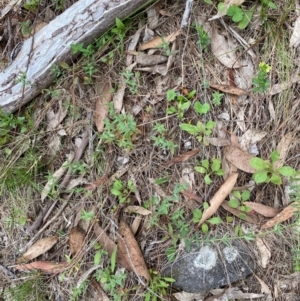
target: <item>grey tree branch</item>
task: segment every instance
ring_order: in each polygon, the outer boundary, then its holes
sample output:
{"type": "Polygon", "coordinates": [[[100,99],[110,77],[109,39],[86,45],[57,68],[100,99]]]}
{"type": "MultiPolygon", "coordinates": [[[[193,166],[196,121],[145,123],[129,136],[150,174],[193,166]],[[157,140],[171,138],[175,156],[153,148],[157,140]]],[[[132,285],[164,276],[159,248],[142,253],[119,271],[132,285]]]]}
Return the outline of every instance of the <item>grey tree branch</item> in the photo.
{"type": "Polygon", "coordinates": [[[25,41],[15,59],[5,70],[0,73],[0,107],[5,112],[13,112],[23,105],[27,103],[40,93],[42,89],[47,87],[53,82],[53,76],[50,71],[59,61],[70,62],[74,56],[71,51],[70,44],[82,43],[87,44],[103,34],[115,24],[116,17],[122,19],[129,16],[138,9],[147,6],[155,0],[85,0],[80,0],[73,5],[43,28],[32,37],[25,41]],[[23,82],[18,81],[19,76],[23,76],[23,82]]]}

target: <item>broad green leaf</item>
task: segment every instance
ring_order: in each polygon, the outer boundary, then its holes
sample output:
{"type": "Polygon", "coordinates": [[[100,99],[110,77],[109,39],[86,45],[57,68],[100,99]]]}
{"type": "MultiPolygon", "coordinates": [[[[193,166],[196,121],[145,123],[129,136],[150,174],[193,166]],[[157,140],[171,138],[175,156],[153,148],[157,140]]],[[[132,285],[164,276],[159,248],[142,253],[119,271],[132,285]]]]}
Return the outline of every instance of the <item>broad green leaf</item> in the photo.
{"type": "Polygon", "coordinates": [[[209,161],[206,159],[205,159],[201,161],[202,166],[206,168],[207,170],[209,167],[209,161]]]}
{"type": "Polygon", "coordinates": [[[227,216],[226,219],[227,222],[229,223],[233,222],[233,217],[231,216],[227,216]]]}
{"type": "Polygon", "coordinates": [[[196,220],[196,222],[200,221],[200,220],[202,216],[202,211],[199,209],[194,209],[193,212],[193,222],[195,218],[196,220]]]}
{"type": "Polygon", "coordinates": [[[212,171],[217,172],[219,169],[220,171],[221,166],[221,162],[220,159],[214,159],[213,158],[212,163],[211,167],[212,171]]]}
{"type": "Polygon", "coordinates": [[[187,98],[190,99],[196,94],[196,90],[192,90],[192,91],[188,93],[187,98]]]}
{"type": "Polygon", "coordinates": [[[205,128],[204,124],[200,121],[198,121],[197,124],[197,128],[199,133],[203,133],[205,129],[205,128]]]}
{"type": "Polygon", "coordinates": [[[101,251],[97,251],[95,254],[94,259],[94,264],[97,265],[100,263],[101,257],[101,251]]]}
{"type": "Polygon", "coordinates": [[[260,158],[256,157],[250,160],[250,164],[254,169],[259,170],[267,169],[268,165],[266,161],[260,158]]]}
{"type": "Polygon", "coordinates": [[[282,166],[284,167],[279,168],[277,171],[282,175],[286,177],[290,177],[295,175],[296,173],[296,172],[292,167],[286,166],[282,166]]]}
{"type": "Polygon", "coordinates": [[[278,151],[279,150],[275,150],[271,153],[270,158],[272,163],[276,162],[277,161],[278,161],[280,155],[278,151]]]}
{"type": "Polygon", "coordinates": [[[228,203],[228,205],[232,208],[238,208],[239,206],[239,201],[235,199],[230,199],[228,203]]]}
{"type": "Polygon", "coordinates": [[[244,190],[241,195],[241,197],[242,201],[246,201],[249,200],[250,196],[250,191],[248,190],[244,190]]]}
{"type": "Polygon", "coordinates": [[[212,218],[207,220],[207,222],[208,222],[213,225],[217,225],[222,223],[222,220],[218,217],[214,217],[212,218]]]}
{"type": "Polygon", "coordinates": [[[213,182],[212,181],[209,175],[205,175],[204,180],[204,182],[208,185],[209,185],[213,182]]]}
{"type": "Polygon", "coordinates": [[[224,175],[224,171],[225,170],[221,169],[216,172],[214,173],[219,176],[223,176],[224,175]]]}
{"type": "Polygon", "coordinates": [[[200,166],[196,166],[194,169],[198,172],[202,174],[204,174],[208,171],[204,168],[206,167],[200,166]]]}
{"type": "Polygon", "coordinates": [[[125,28],[125,26],[123,22],[118,18],[116,18],[116,27],[121,30],[125,28]]]}
{"type": "Polygon", "coordinates": [[[254,174],[253,173],[253,178],[255,182],[259,184],[259,183],[263,183],[268,181],[268,172],[266,171],[260,171],[258,172],[254,174]]]}
{"type": "Polygon", "coordinates": [[[194,108],[197,113],[202,114],[206,114],[210,109],[210,105],[207,103],[202,104],[198,101],[196,101],[194,105],[194,108]]]}
{"type": "Polygon", "coordinates": [[[252,8],[249,10],[244,12],[244,15],[241,21],[239,22],[238,27],[241,29],[245,29],[249,24],[253,16],[254,10],[254,8],[252,8]]]}
{"type": "Polygon", "coordinates": [[[201,226],[202,231],[205,235],[208,231],[208,225],[205,223],[204,222],[201,226]]]}
{"type": "Polygon", "coordinates": [[[206,126],[205,124],[206,129],[211,129],[211,130],[215,128],[216,123],[214,121],[210,120],[206,123],[206,126]]]}
{"type": "Polygon", "coordinates": [[[282,180],[279,174],[274,173],[274,175],[273,173],[270,179],[270,183],[271,182],[276,185],[280,185],[282,184],[282,180]]]}
{"type": "Polygon", "coordinates": [[[205,210],[209,208],[209,206],[208,202],[204,202],[203,205],[203,209],[205,210]]]}
{"type": "Polygon", "coordinates": [[[167,101],[173,101],[176,97],[177,94],[176,94],[175,90],[171,89],[172,90],[168,90],[167,93],[167,101]]]}
{"type": "Polygon", "coordinates": [[[243,213],[240,213],[238,217],[243,220],[246,220],[247,216],[243,213]]]}
{"type": "Polygon", "coordinates": [[[114,196],[118,196],[122,195],[122,192],[120,190],[116,189],[112,188],[114,189],[111,189],[111,194],[116,195],[114,196]]]}
{"type": "Polygon", "coordinates": [[[226,8],[226,6],[224,2],[220,2],[218,5],[218,11],[222,13],[223,12],[225,12],[226,8]]]}
{"type": "Polygon", "coordinates": [[[166,110],[167,114],[173,114],[177,112],[176,108],[173,106],[171,107],[170,107],[166,110]]]}
{"type": "Polygon", "coordinates": [[[232,192],[235,197],[239,200],[241,199],[241,193],[239,191],[235,190],[232,192]]]}
{"type": "Polygon", "coordinates": [[[188,101],[186,102],[185,102],[180,105],[180,109],[182,110],[186,110],[190,107],[191,103],[192,102],[188,101]]]}
{"type": "Polygon", "coordinates": [[[269,7],[273,9],[277,9],[277,5],[271,1],[267,1],[269,2],[267,3],[269,7]]]}
{"type": "Polygon", "coordinates": [[[185,123],[181,123],[183,124],[180,124],[180,128],[184,131],[185,131],[192,135],[196,135],[199,132],[197,127],[193,125],[185,123]]]}

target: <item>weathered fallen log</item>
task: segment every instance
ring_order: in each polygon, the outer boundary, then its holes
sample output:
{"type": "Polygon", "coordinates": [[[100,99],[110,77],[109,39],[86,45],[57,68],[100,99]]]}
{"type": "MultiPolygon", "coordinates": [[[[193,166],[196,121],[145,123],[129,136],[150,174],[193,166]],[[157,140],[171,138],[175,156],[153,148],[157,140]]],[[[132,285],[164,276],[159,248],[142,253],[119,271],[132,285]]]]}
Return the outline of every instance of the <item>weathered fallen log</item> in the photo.
{"type": "Polygon", "coordinates": [[[149,4],[155,0],[85,0],[80,0],[73,5],[43,28],[32,37],[24,41],[20,50],[17,56],[7,68],[0,73],[0,107],[5,112],[11,112],[15,111],[38,95],[42,89],[47,88],[53,81],[53,76],[50,71],[58,62],[63,61],[69,63],[74,57],[72,54],[70,45],[80,43],[87,44],[103,34],[115,24],[116,17],[122,19],[130,15],[138,9],[149,4]]]}

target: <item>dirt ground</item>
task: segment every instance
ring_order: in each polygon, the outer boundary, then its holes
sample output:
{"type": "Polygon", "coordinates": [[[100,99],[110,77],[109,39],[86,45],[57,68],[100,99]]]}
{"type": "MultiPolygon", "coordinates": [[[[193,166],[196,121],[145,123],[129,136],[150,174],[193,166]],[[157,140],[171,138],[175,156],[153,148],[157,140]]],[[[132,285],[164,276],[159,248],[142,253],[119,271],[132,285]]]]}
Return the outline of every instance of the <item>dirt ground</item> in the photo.
{"type": "MultiPolygon", "coordinates": [[[[299,169],[300,92],[299,87],[299,7],[296,1],[231,1],[223,10],[218,1],[194,1],[185,27],[181,28],[186,8],[185,1],[157,1],[148,12],[144,10],[123,21],[117,20],[116,27],[90,45],[81,45],[78,49],[82,54],[72,65],[61,62],[53,71],[55,82],[28,105],[14,114],[0,114],[0,300],[241,300],[300,300],[299,276],[300,266],[299,221],[297,206],[300,199],[300,181],[295,178],[299,169]],[[228,242],[242,239],[257,263],[257,268],[252,275],[217,292],[207,292],[201,296],[178,294],[159,272],[193,244],[228,242]],[[249,163],[255,156],[266,161],[267,178],[249,163]],[[243,17],[250,18],[246,28],[238,20],[243,17]],[[231,175],[236,175],[234,183],[227,183],[231,175]],[[225,295],[232,288],[240,293],[225,295]],[[292,173],[292,178],[282,173],[292,173]]],[[[49,21],[74,3],[70,1],[31,1],[16,6],[0,25],[1,70],[5,69],[9,61],[10,37],[6,28],[10,23],[14,45],[30,36],[31,24],[49,21]]]]}

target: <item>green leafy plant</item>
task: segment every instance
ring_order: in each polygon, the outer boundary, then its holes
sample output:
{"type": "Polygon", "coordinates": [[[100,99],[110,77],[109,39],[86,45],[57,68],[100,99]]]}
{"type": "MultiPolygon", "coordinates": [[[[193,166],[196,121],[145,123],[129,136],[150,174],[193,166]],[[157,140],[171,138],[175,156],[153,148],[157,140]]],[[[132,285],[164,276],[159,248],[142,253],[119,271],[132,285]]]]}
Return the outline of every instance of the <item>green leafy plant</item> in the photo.
{"type": "Polygon", "coordinates": [[[85,48],[83,43],[79,43],[77,44],[71,44],[70,46],[73,54],[77,54],[79,53],[83,55],[84,57],[88,57],[92,56],[95,52],[94,46],[91,44],[87,45],[87,47],[85,48]]]}
{"type": "Polygon", "coordinates": [[[214,175],[218,176],[222,176],[224,175],[224,171],[221,168],[221,160],[216,158],[213,158],[211,161],[211,165],[209,161],[210,160],[202,160],[200,165],[196,166],[195,167],[194,169],[198,172],[205,175],[204,178],[204,182],[208,185],[209,185],[213,182],[211,178],[211,176],[215,176],[214,175]]]}
{"type": "Polygon", "coordinates": [[[221,101],[224,95],[223,93],[215,92],[212,95],[212,102],[215,106],[219,106],[221,105],[221,101]]]}
{"type": "Polygon", "coordinates": [[[25,9],[26,9],[30,11],[36,11],[39,5],[40,1],[41,0],[27,0],[23,5],[25,9]]]}
{"type": "Polygon", "coordinates": [[[154,142],[153,146],[157,146],[165,150],[169,150],[173,155],[175,150],[175,149],[179,146],[172,141],[166,138],[167,130],[162,123],[155,123],[154,127],[153,128],[153,134],[151,137],[151,138],[154,142]]]}
{"type": "Polygon", "coordinates": [[[95,219],[95,215],[93,211],[87,211],[83,209],[81,213],[80,219],[85,221],[89,222],[95,219]]]}
{"type": "Polygon", "coordinates": [[[206,102],[202,104],[198,101],[196,101],[194,105],[194,108],[197,113],[202,114],[206,114],[210,111],[210,107],[209,103],[206,103],[206,102]]]}
{"type": "Polygon", "coordinates": [[[79,286],[73,287],[71,296],[70,297],[71,300],[77,301],[86,290],[88,286],[88,285],[87,281],[82,281],[84,282],[81,282],[79,286]]]}
{"type": "Polygon", "coordinates": [[[138,94],[138,81],[140,77],[140,73],[138,72],[133,73],[133,72],[127,69],[126,70],[121,73],[121,74],[125,79],[125,81],[129,89],[132,94],[138,94]]]}
{"type": "Polygon", "coordinates": [[[109,117],[104,120],[105,127],[103,132],[100,136],[104,143],[114,143],[124,150],[128,151],[134,148],[132,141],[132,136],[138,132],[135,121],[132,116],[128,113],[124,115],[122,114],[116,114],[112,105],[112,103],[109,108],[109,117]]]}
{"type": "Polygon", "coordinates": [[[197,32],[198,36],[198,39],[197,44],[199,47],[201,51],[206,52],[211,42],[208,34],[204,29],[202,25],[196,25],[195,28],[197,32]]]}
{"type": "Polygon", "coordinates": [[[205,136],[209,136],[212,132],[215,126],[215,122],[210,120],[206,123],[202,123],[201,121],[198,121],[196,125],[193,125],[188,123],[184,123],[180,124],[180,128],[184,131],[188,132],[191,135],[196,136],[196,138],[199,142],[203,141],[204,145],[208,145],[210,144],[206,141],[205,136]]]}
{"type": "Polygon", "coordinates": [[[245,213],[248,213],[252,211],[253,210],[249,207],[245,205],[243,205],[243,202],[248,201],[250,197],[250,192],[247,190],[242,191],[242,193],[238,191],[233,191],[232,195],[233,195],[231,199],[229,200],[228,205],[233,208],[238,208],[242,213],[238,217],[244,220],[246,219],[246,217],[245,213]]]}
{"type": "Polygon", "coordinates": [[[144,301],[154,301],[164,299],[164,298],[167,294],[167,289],[171,283],[172,283],[176,280],[168,277],[164,277],[157,272],[152,270],[150,270],[150,274],[151,278],[150,282],[149,287],[145,295],[144,301]]]}
{"type": "Polygon", "coordinates": [[[270,81],[267,77],[267,74],[270,72],[271,68],[269,65],[263,62],[262,61],[259,65],[259,71],[257,76],[252,79],[252,83],[254,86],[252,90],[254,91],[252,92],[262,93],[266,91],[267,91],[270,86],[270,81]]]}
{"type": "Polygon", "coordinates": [[[288,166],[283,166],[279,168],[275,168],[274,165],[279,159],[279,152],[276,150],[271,153],[270,157],[270,161],[261,159],[261,158],[256,157],[251,159],[250,161],[250,165],[258,172],[253,173],[253,178],[256,183],[268,183],[270,182],[276,185],[281,185],[282,183],[282,176],[287,177],[291,177],[295,176],[296,172],[292,167],[288,166]]]}
{"type": "Polygon", "coordinates": [[[183,116],[185,111],[188,110],[191,104],[190,98],[191,99],[196,94],[196,90],[191,91],[187,96],[185,96],[178,94],[172,89],[167,91],[167,100],[168,102],[172,102],[175,104],[167,109],[167,114],[173,114],[177,113],[178,115],[179,120],[182,120],[183,116]]]}
{"type": "Polygon", "coordinates": [[[128,180],[128,181],[125,186],[124,183],[120,180],[118,179],[114,181],[113,186],[110,193],[118,197],[120,205],[121,204],[125,203],[130,199],[128,199],[130,194],[134,192],[135,192],[135,188],[133,184],[132,180],[128,180]]]}
{"type": "Polygon", "coordinates": [[[24,22],[21,22],[19,23],[21,27],[21,31],[23,35],[27,35],[31,33],[32,29],[31,22],[32,21],[28,20],[24,22]]]}

